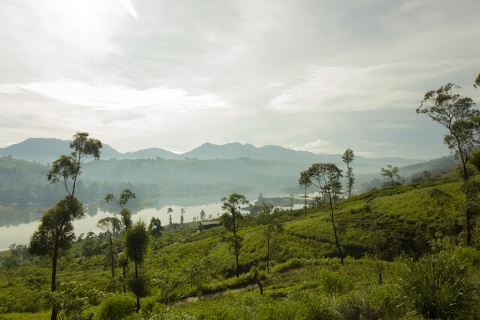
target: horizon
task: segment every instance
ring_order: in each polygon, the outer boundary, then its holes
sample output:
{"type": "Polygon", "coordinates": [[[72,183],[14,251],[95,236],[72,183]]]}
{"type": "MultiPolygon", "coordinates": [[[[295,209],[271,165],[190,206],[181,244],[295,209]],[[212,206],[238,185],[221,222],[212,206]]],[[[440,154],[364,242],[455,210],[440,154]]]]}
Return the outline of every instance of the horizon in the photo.
{"type": "Polygon", "coordinates": [[[0,3],[0,41],[0,103],[3,107],[0,119],[0,147],[5,147],[31,137],[69,139],[78,131],[89,132],[91,137],[104,141],[122,153],[149,148],[160,148],[182,154],[208,141],[221,146],[232,141],[257,146],[276,145],[298,151],[307,151],[318,154],[341,154],[349,147],[358,156],[369,158],[400,157],[410,159],[435,159],[450,153],[443,141],[446,130],[424,115],[417,115],[415,111],[426,93],[450,82],[460,85],[459,94],[480,102],[480,90],[472,87],[480,69],[480,42],[471,40],[480,38],[480,2],[472,0],[413,1],[393,2],[387,0],[351,3],[303,0],[296,1],[286,0],[280,5],[275,1],[186,1],[171,3],[144,0],[62,1],[35,2],[24,0],[5,0],[0,3]]]}
{"type": "MultiPolygon", "coordinates": [[[[217,144],[209,142],[205,142],[198,146],[193,148],[190,150],[182,152],[177,152],[160,147],[148,147],[132,151],[122,152],[107,142],[102,141],[102,145],[107,145],[112,148],[119,153],[124,155],[128,153],[134,153],[146,150],[152,149],[156,149],[165,151],[170,152],[176,155],[182,155],[190,152],[196,149],[200,148],[206,144],[216,146],[224,146],[234,144],[238,144],[242,146],[250,145],[257,149],[265,147],[278,147],[298,152],[307,152],[316,155],[327,155],[342,156],[343,153],[317,153],[309,151],[303,150],[297,150],[282,146],[273,144],[267,145],[259,146],[249,143],[242,143],[235,141],[222,144],[217,144]]],[[[371,157],[359,155],[354,154],[356,159],[358,157],[366,159],[393,158],[391,159],[398,158],[408,160],[428,161],[450,156],[453,156],[450,154],[446,154],[436,158],[425,159],[419,158],[405,158],[397,156],[375,157],[371,157]]],[[[4,149],[16,145],[21,144],[29,140],[41,139],[50,140],[58,140],[67,142],[72,140],[67,140],[56,138],[41,138],[31,137],[21,141],[10,145],[5,147],[0,147],[0,149],[4,149]]]]}

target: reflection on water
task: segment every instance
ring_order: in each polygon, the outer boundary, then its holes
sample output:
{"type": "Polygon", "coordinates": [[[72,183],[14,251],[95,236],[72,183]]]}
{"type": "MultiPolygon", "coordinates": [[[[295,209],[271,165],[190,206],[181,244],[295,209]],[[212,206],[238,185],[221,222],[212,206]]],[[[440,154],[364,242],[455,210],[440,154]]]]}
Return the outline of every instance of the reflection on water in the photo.
{"type": "MultiPolygon", "coordinates": [[[[181,215],[181,209],[184,208],[184,223],[191,222],[195,219],[200,221],[200,214],[203,209],[207,219],[212,218],[216,218],[222,214],[221,203],[219,197],[206,197],[204,198],[196,198],[162,199],[161,204],[153,208],[143,209],[134,214],[132,218],[134,222],[141,218],[148,224],[152,217],[158,217],[164,226],[169,225],[169,219],[168,208],[172,208],[172,223],[180,223],[181,215]]],[[[0,251],[7,250],[10,244],[28,244],[31,236],[37,229],[41,216],[41,212],[17,212],[19,217],[9,220],[16,221],[6,226],[0,227],[0,251]],[[35,219],[35,221],[28,220],[35,219]]],[[[75,234],[78,238],[80,234],[92,231],[98,234],[101,230],[96,227],[98,221],[103,218],[114,215],[114,213],[108,212],[98,208],[88,208],[88,213],[82,219],[74,221],[75,234]]],[[[247,199],[252,203],[257,200],[258,195],[246,195],[247,199]]],[[[272,197],[278,195],[266,195],[272,197]]]]}

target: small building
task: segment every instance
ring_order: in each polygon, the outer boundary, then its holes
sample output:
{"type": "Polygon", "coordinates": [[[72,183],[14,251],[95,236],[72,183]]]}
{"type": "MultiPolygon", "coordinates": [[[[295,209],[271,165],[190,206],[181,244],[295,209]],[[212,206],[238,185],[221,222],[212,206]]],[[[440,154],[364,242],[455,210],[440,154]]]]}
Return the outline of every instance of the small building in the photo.
{"type": "Polygon", "coordinates": [[[220,221],[216,221],[214,220],[212,221],[201,221],[199,224],[199,230],[202,231],[212,228],[221,226],[220,221]]]}

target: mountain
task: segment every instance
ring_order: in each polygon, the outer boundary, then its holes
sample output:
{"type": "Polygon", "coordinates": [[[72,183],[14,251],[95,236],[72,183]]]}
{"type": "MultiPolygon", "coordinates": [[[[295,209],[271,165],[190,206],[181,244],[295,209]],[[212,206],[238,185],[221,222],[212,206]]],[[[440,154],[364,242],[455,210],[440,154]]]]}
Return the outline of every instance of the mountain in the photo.
{"type": "MultiPolygon", "coordinates": [[[[45,164],[50,163],[55,160],[61,155],[65,154],[67,155],[71,153],[71,149],[69,147],[69,141],[51,138],[30,138],[22,142],[4,148],[0,148],[0,156],[5,157],[10,157],[24,160],[32,162],[37,162],[45,164]]],[[[117,158],[123,155],[109,145],[103,144],[101,157],[107,159],[117,158]]]]}
{"type": "Polygon", "coordinates": [[[128,152],[124,154],[119,156],[120,159],[154,159],[159,158],[177,160],[183,159],[183,157],[184,156],[173,153],[173,152],[158,148],[148,148],[150,149],[145,149],[134,152],[128,152]]]}
{"type": "MultiPolygon", "coordinates": [[[[186,153],[178,154],[159,148],[151,148],[122,154],[107,144],[103,144],[101,160],[121,160],[158,159],[176,160],[189,159],[208,160],[217,159],[230,160],[242,158],[257,160],[279,161],[293,163],[301,163],[306,170],[311,163],[322,162],[332,162],[341,168],[345,167],[341,155],[325,154],[320,155],[305,151],[297,151],[279,146],[271,145],[256,147],[250,144],[243,144],[237,142],[220,145],[206,143],[186,153]]],[[[32,138],[5,148],[0,148],[0,156],[11,157],[44,164],[50,163],[63,154],[68,154],[72,151],[68,148],[68,141],[57,139],[32,138]]],[[[400,167],[425,162],[424,160],[415,160],[399,158],[364,158],[357,155],[352,165],[356,173],[371,173],[378,172],[382,166],[389,164],[400,167]]]]}

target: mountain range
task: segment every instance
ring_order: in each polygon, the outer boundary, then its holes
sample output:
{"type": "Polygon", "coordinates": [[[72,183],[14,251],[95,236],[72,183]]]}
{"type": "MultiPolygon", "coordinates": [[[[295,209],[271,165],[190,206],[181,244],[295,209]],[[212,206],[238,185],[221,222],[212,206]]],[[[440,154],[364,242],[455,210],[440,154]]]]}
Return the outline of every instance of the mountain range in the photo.
{"type": "MultiPolygon", "coordinates": [[[[317,162],[332,162],[343,166],[341,155],[329,154],[316,154],[305,151],[297,151],[279,146],[271,145],[256,147],[250,144],[242,144],[236,142],[220,145],[206,143],[188,152],[178,154],[159,148],[144,149],[134,152],[121,153],[107,144],[103,144],[101,160],[115,160],[158,159],[175,160],[196,159],[200,160],[248,158],[254,160],[285,161],[309,164],[317,162]]],[[[50,138],[30,138],[22,142],[0,149],[0,156],[8,157],[46,164],[50,163],[63,154],[68,154],[72,151],[68,148],[68,141],[50,138]]],[[[399,157],[385,158],[366,158],[356,155],[355,164],[358,170],[365,173],[378,171],[380,166],[388,164],[400,167],[425,162],[425,160],[404,159],[399,157]]]]}

